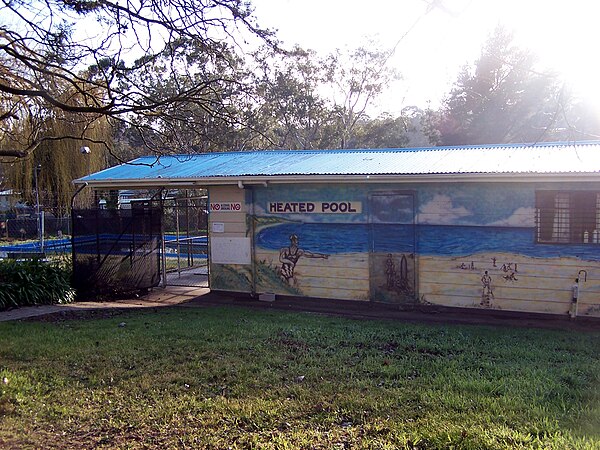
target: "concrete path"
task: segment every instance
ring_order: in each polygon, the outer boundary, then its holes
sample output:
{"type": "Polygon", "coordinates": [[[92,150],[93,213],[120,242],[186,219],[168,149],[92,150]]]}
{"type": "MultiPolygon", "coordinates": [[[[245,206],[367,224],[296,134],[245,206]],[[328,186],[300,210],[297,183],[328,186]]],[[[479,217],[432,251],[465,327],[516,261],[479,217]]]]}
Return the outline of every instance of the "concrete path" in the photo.
{"type": "Polygon", "coordinates": [[[44,305],[24,307],[17,308],[4,311],[0,311],[0,322],[18,320],[68,311],[96,310],[105,309],[152,308],[177,305],[188,302],[200,296],[205,295],[210,292],[208,288],[171,286],[167,288],[156,288],[143,297],[106,302],[79,302],[61,305],[44,305]]]}

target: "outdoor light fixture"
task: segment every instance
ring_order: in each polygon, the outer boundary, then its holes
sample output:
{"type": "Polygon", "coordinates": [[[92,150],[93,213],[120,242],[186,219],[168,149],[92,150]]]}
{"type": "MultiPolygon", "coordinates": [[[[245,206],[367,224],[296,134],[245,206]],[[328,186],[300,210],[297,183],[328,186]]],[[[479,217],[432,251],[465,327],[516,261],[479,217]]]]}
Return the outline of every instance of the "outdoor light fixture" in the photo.
{"type": "Polygon", "coordinates": [[[86,175],[90,175],[91,173],[91,150],[90,148],[86,146],[82,146],[81,148],[80,146],[80,153],[86,158],[87,162],[87,168],[85,176],[86,175]]]}

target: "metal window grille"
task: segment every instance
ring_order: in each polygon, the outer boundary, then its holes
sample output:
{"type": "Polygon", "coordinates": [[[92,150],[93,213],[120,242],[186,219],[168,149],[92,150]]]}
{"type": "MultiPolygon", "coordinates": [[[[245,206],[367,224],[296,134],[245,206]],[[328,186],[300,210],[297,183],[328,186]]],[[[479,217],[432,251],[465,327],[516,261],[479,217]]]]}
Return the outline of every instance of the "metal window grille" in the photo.
{"type": "Polygon", "coordinates": [[[600,193],[588,191],[537,191],[536,196],[536,242],[541,243],[592,244],[600,244],[600,193]]]}

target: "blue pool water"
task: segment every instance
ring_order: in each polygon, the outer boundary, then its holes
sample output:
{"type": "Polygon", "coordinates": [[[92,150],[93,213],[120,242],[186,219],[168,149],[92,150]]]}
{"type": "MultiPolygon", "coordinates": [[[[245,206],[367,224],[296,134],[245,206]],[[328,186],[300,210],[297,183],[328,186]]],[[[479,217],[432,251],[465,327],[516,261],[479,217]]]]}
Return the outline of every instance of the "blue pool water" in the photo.
{"type": "MultiPolygon", "coordinates": [[[[72,248],[72,243],[70,238],[54,239],[44,241],[44,253],[70,253],[72,248]]],[[[11,252],[40,252],[40,243],[37,241],[11,245],[0,246],[0,254],[11,252]]],[[[209,239],[205,236],[199,236],[189,239],[185,244],[181,243],[181,247],[187,247],[188,243],[191,243],[191,247],[198,250],[205,250],[209,239]]],[[[96,236],[85,236],[76,239],[77,244],[84,246],[87,244],[94,246],[96,245],[96,236]]],[[[166,235],[165,240],[168,248],[176,246],[176,236],[166,235]]],[[[129,235],[121,235],[121,244],[116,246],[126,245],[133,241],[133,237],[129,235]]],[[[111,241],[118,237],[110,235],[101,235],[99,237],[101,244],[104,240],[111,241]]]]}

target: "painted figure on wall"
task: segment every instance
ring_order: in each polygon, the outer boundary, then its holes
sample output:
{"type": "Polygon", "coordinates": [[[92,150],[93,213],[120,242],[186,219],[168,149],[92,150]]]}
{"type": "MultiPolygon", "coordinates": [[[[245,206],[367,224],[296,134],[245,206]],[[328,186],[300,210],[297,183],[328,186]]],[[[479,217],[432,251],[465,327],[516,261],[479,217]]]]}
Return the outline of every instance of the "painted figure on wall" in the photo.
{"type": "Polygon", "coordinates": [[[387,282],[386,285],[387,290],[394,291],[403,294],[412,294],[413,290],[409,281],[408,264],[407,257],[403,254],[400,261],[399,272],[396,268],[396,265],[393,258],[393,254],[389,253],[386,260],[386,267],[385,269],[387,282]]]}
{"type": "Polygon", "coordinates": [[[389,290],[393,290],[395,285],[396,275],[395,263],[394,262],[392,256],[390,252],[386,261],[386,269],[387,285],[387,289],[389,290]]]}
{"type": "Polygon", "coordinates": [[[494,297],[491,282],[492,284],[492,279],[487,270],[485,272],[481,279],[483,289],[482,290],[482,296],[481,300],[480,305],[486,307],[491,307],[491,301],[494,297]]]}
{"type": "Polygon", "coordinates": [[[319,253],[315,253],[299,248],[299,240],[297,235],[293,234],[290,237],[290,245],[281,249],[280,251],[279,260],[281,263],[280,272],[280,276],[283,281],[290,285],[296,285],[297,281],[294,273],[296,264],[301,257],[314,258],[320,258],[327,259],[329,255],[319,253]]]}

